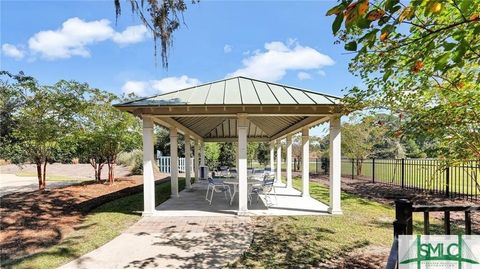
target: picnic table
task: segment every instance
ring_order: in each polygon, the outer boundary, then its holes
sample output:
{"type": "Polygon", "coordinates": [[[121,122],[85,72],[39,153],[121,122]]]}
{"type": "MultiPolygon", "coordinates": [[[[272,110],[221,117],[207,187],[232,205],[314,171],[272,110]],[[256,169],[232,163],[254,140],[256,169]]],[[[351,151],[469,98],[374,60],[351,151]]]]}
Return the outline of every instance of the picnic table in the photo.
{"type": "MultiPolygon", "coordinates": [[[[239,182],[238,178],[230,178],[223,181],[224,184],[233,185],[233,188],[234,190],[230,200],[230,205],[232,205],[234,197],[238,191],[238,188],[239,182]]],[[[261,185],[262,183],[263,182],[256,179],[250,178],[247,179],[247,185],[249,186],[249,190],[251,186],[257,185],[261,185]]]]}

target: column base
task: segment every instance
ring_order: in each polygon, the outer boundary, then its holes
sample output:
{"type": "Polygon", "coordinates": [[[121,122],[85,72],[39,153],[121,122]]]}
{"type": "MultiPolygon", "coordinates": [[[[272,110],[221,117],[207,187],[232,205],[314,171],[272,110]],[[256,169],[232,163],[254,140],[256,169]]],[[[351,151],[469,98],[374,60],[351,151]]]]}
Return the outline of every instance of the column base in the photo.
{"type": "Polygon", "coordinates": [[[249,216],[250,215],[248,211],[249,210],[245,211],[237,211],[237,215],[240,216],[249,216]]]}
{"type": "Polygon", "coordinates": [[[154,212],[150,212],[144,211],[142,213],[142,217],[149,217],[154,216],[154,212]]]}
{"type": "Polygon", "coordinates": [[[341,209],[334,209],[330,207],[329,206],[328,211],[329,213],[333,215],[342,215],[343,213],[341,209]]]}
{"type": "Polygon", "coordinates": [[[171,193],[170,198],[179,198],[181,197],[177,194],[172,194],[171,193]]]}

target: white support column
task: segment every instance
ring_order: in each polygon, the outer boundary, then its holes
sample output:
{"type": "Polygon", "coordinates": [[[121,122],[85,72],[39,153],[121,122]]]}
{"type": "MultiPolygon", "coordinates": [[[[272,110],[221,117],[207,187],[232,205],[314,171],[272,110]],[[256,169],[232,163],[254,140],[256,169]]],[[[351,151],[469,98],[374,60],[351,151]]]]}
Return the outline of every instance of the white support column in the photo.
{"type": "Polygon", "coordinates": [[[194,143],[194,166],[193,168],[195,172],[195,182],[198,182],[200,173],[199,170],[199,144],[197,140],[195,140],[194,143]]]}
{"type": "Polygon", "coordinates": [[[204,141],[201,141],[200,146],[201,147],[200,152],[200,166],[205,166],[205,145],[204,141]]]}
{"type": "Polygon", "coordinates": [[[248,121],[245,114],[238,114],[237,126],[238,142],[238,175],[239,179],[238,194],[239,202],[238,215],[245,215],[248,209],[247,203],[248,201],[247,197],[248,193],[247,180],[247,141],[248,125],[248,121]]]}
{"type": "Polygon", "coordinates": [[[272,175],[275,171],[275,141],[271,141],[270,144],[270,172],[272,175]]]}
{"type": "Polygon", "coordinates": [[[281,177],[282,173],[281,154],[281,141],[279,140],[277,140],[277,145],[276,143],[277,149],[277,159],[276,176],[276,182],[282,184],[282,179],[281,177]]]}
{"type": "Polygon", "coordinates": [[[330,141],[329,154],[330,164],[329,168],[330,174],[330,205],[328,211],[332,214],[342,214],[341,205],[341,128],[340,115],[337,115],[330,117],[330,141]]]}
{"type": "Polygon", "coordinates": [[[191,180],[191,164],[192,166],[191,159],[191,147],[190,136],[187,132],[185,135],[185,171],[186,189],[188,189],[188,190],[192,189],[191,180]]]}
{"type": "MultiPolygon", "coordinates": [[[[235,163],[237,170],[237,176],[238,174],[238,170],[239,164],[238,160],[239,162],[239,150],[236,150],[235,157],[235,163]]],[[[238,147],[238,142],[237,144],[237,149],[238,147]]]]}
{"type": "Polygon", "coordinates": [[[302,130],[302,197],[308,197],[310,196],[309,189],[309,183],[310,185],[309,178],[309,128],[305,126],[302,130]]]}
{"type": "Polygon", "coordinates": [[[143,215],[152,215],[155,210],[155,188],[153,167],[154,163],[153,131],[153,120],[149,117],[144,116],[143,119],[143,176],[144,204],[144,208],[143,215]]]}
{"type": "Polygon", "coordinates": [[[292,135],[290,134],[291,135],[287,135],[286,142],[286,166],[287,187],[288,188],[292,188],[292,135]]]}
{"type": "Polygon", "coordinates": [[[176,198],[180,197],[179,196],[178,191],[178,132],[176,128],[171,126],[170,131],[170,164],[171,170],[170,168],[171,176],[171,197],[176,198]]]}

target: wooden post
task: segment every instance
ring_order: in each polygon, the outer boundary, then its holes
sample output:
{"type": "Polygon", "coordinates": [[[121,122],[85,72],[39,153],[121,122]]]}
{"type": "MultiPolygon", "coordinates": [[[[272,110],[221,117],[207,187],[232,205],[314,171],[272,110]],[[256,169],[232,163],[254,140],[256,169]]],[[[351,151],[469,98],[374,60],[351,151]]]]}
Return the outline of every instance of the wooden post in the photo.
{"type": "Polygon", "coordinates": [[[465,211],[465,234],[470,235],[472,234],[471,227],[471,212],[469,211],[465,211]]]}
{"type": "Polygon", "coordinates": [[[426,211],[424,213],[424,233],[425,235],[429,235],[430,234],[429,231],[429,225],[430,227],[429,220],[429,213],[430,212],[426,211]]]}
{"type": "Polygon", "coordinates": [[[445,211],[444,214],[444,227],[445,233],[446,235],[450,235],[451,234],[450,217],[450,213],[449,211],[445,211]]]}
{"type": "Polygon", "coordinates": [[[398,235],[403,235],[412,234],[412,223],[413,203],[406,199],[400,199],[395,201],[395,211],[394,232],[394,236],[398,238],[398,235]]]}

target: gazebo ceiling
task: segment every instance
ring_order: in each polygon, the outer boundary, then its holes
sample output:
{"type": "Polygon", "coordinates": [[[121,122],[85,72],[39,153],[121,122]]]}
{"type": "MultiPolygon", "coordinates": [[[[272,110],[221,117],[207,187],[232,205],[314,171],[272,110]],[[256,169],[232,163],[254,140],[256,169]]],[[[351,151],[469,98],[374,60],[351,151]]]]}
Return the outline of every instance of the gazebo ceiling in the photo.
{"type": "Polygon", "coordinates": [[[249,141],[267,141],[279,138],[307,126],[311,127],[327,120],[330,115],[339,113],[341,107],[340,98],[333,96],[297,88],[243,77],[234,77],[189,88],[114,105],[119,109],[141,116],[150,116],[156,118],[157,123],[168,126],[177,125],[181,130],[190,132],[206,141],[237,141],[237,114],[246,114],[249,121],[248,136],[249,141]]]}
{"type": "MultiPolygon", "coordinates": [[[[201,136],[205,138],[206,141],[220,141],[236,140],[237,136],[237,118],[233,117],[173,117],[172,119],[201,136]]],[[[307,117],[295,116],[280,116],[276,117],[268,116],[261,116],[257,117],[249,117],[248,136],[251,140],[262,141],[268,141],[270,138],[301,121],[307,119],[307,117]]]]}

